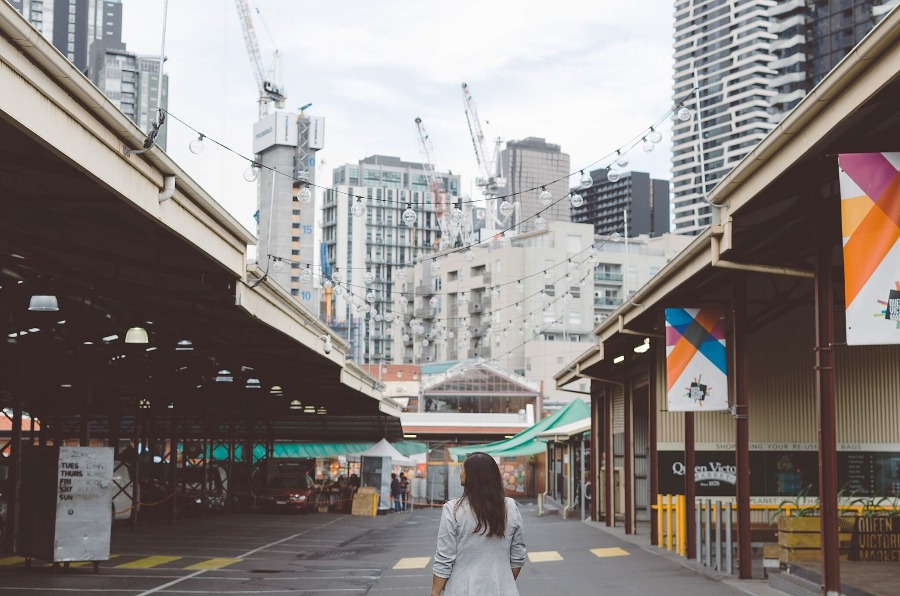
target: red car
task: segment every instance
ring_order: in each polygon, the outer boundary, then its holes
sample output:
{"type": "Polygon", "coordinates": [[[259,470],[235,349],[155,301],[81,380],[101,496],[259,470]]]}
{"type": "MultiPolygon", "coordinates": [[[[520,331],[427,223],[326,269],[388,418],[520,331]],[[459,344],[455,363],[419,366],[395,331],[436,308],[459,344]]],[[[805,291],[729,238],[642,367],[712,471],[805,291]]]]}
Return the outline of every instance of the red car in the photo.
{"type": "Polygon", "coordinates": [[[312,494],[312,490],[305,475],[279,475],[271,478],[258,496],[258,503],[261,511],[269,512],[281,509],[299,510],[305,512],[315,511],[316,504],[312,494]]]}

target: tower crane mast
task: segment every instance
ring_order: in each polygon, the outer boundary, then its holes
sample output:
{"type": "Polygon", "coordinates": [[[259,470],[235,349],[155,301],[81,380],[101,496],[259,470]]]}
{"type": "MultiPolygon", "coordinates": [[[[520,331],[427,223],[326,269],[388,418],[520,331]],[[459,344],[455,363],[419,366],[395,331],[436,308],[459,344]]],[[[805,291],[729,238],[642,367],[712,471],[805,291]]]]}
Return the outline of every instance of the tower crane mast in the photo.
{"type": "Polygon", "coordinates": [[[499,137],[495,140],[495,145],[492,159],[488,161],[484,148],[484,135],[478,113],[477,107],[466,83],[462,83],[462,89],[465,107],[465,113],[478,164],[482,170],[483,177],[476,179],[476,185],[482,188],[486,198],[498,195],[500,188],[505,186],[505,179],[494,173],[498,163],[500,146],[502,141],[499,137]]]}
{"type": "Polygon", "coordinates": [[[421,148],[425,158],[423,166],[428,184],[434,198],[434,211],[441,233],[439,245],[439,250],[451,247],[453,243],[451,238],[454,226],[452,226],[448,214],[447,195],[442,178],[436,174],[434,163],[434,149],[429,136],[421,120],[418,116],[415,120],[421,148]]]}
{"type": "Polygon", "coordinates": [[[283,107],[285,96],[279,84],[273,80],[273,72],[268,72],[264,67],[255,31],[252,22],[249,4],[248,0],[235,0],[236,7],[241,25],[245,43],[259,91],[259,113],[260,119],[267,114],[272,103],[279,108],[283,107]]]}

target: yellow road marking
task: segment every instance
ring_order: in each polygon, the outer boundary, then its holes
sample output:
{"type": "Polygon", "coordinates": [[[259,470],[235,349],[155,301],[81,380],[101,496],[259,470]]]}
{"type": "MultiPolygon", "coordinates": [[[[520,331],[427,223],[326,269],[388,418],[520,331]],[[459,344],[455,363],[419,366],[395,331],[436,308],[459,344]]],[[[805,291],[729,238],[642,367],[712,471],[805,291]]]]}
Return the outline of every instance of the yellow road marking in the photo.
{"type": "Polygon", "coordinates": [[[427,567],[432,557],[411,557],[409,558],[402,558],[394,565],[392,569],[419,569],[427,567]]]}
{"type": "Polygon", "coordinates": [[[242,561],[242,559],[230,558],[214,558],[204,561],[185,567],[186,570],[210,570],[221,569],[228,566],[242,561]]]}
{"type": "Polygon", "coordinates": [[[151,568],[174,561],[181,559],[183,557],[171,556],[151,556],[145,558],[115,566],[118,569],[144,569],[151,568]]]}
{"type": "Polygon", "coordinates": [[[528,552],[527,555],[530,562],[539,562],[560,561],[564,558],[556,551],[541,551],[537,552],[528,552]]]}
{"type": "Polygon", "coordinates": [[[0,558],[0,566],[4,566],[13,565],[24,562],[26,558],[15,556],[10,556],[12,557],[0,558]]]}
{"type": "Polygon", "coordinates": [[[621,548],[615,547],[609,548],[600,548],[590,549],[593,554],[598,557],[603,558],[609,557],[628,556],[631,554],[621,548]]]}

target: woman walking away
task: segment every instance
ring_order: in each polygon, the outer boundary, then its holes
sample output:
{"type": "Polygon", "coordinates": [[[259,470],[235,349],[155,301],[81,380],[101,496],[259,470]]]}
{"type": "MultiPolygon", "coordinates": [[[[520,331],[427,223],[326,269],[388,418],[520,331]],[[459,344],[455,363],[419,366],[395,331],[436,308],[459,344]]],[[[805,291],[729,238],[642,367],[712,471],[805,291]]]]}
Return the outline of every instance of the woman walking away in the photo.
{"type": "Polygon", "coordinates": [[[500,471],[494,459],[485,452],[473,452],[466,459],[459,477],[464,489],[462,497],[448,502],[443,507],[434,560],[432,596],[511,596],[518,596],[515,580],[524,564],[526,552],[523,535],[522,518],[515,501],[504,496],[500,471]]]}

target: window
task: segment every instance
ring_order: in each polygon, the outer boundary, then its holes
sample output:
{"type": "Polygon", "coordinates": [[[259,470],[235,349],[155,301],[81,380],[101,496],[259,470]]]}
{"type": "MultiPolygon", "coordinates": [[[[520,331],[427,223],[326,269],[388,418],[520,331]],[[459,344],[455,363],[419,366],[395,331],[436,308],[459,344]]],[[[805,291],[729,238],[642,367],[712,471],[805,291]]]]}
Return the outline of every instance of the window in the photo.
{"type": "Polygon", "coordinates": [[[574,325],[580,325],[582,321],[581,310],[572,310],[574,311],[569,311],[568,316],[568,320],[569,324],[574,325]]]}

